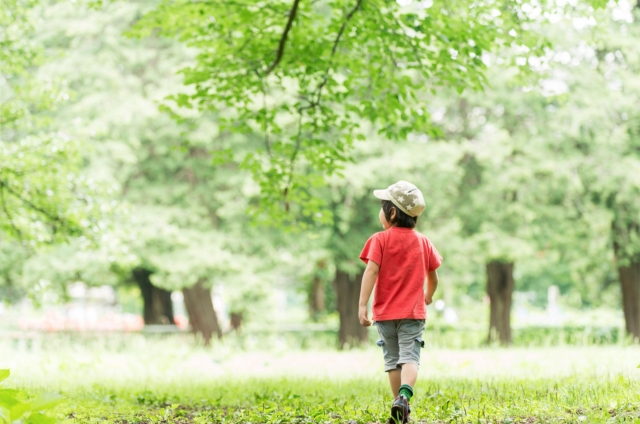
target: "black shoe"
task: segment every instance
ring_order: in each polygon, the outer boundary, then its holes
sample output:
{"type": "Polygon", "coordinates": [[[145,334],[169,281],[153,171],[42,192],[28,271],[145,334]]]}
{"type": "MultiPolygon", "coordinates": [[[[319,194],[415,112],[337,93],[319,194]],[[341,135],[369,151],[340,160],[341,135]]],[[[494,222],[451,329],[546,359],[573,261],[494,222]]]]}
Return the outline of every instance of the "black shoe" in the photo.
{"type": "Polygon", "coordinates": [[[391,418],[397,423],[408,423],[409,419],[410,412],[410,408],[407,399],[403,396],[398,396],[394,401],[391,410],[391,418]]]}

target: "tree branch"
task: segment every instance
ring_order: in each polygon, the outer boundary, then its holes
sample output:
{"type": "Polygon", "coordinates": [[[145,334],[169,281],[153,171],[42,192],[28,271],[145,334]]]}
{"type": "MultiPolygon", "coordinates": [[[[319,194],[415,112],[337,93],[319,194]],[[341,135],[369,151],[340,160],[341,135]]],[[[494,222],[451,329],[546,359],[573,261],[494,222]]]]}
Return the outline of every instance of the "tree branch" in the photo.
{"type": "Polygon", "coordinates": [[[265,146],[266,150],[270,157],[274,157],[271,150],[271,145],[269,137],[268,126],[268,113],[267,98],[267,94],[264,82],[264,78],[260,76],[257,70],[254,71],[260,80],[261,85],[261,89],[263,97],[263,104],[264,114],[263,129],[265,140],[264,138],[265,146]]]}
{"type": "MultiPolygon", "coordinates": [[[[286,199],[293,180],[293,177],[295,162],[301,146],[302,132],[302,122],[303,114],[302,112],[303,108],[300,108],[298,118],[298,129],[295,146],[290,159],[290,165],[287,182],[282,196],[286,199]]],[[[289,205],[288,201],[284,201],[287,214],[289,211],[289,205]]]]}
{"type": "Polygon", "coordinates": [[[357,3],[351,11],[347,14],[346,18],[341,27],[334,41],[333,46],[331,52],[329,63],[325,72],[323,80],[317,89],[317,99],[313,102],[312,107],[314,107],[319,104],[324,86],[326,85],[328,81],[329,73],[333,64],[333,59],[337,50],[340,40],[345,30],[348,23],[351,19],[357,10],[361,8],[363,0],[357,0],[357,3]]]}
{"type": "MultiPolygon", "coordinates": [[[[363,0],[357,0],[356,4],[349,12],[346,16],[334,41],[331,52],[329,62],[323,77],[323,81],[319,84],[315,91],[317,98],[311,101],[309,105],[303,106],[298,108],[299,115],[298,118],[298,131],[293,151],[290,160],[290,166],[288,178],[283,194],[286,199],[292,183],[293,177],[293,170],[297,156],[301,147],[302,135],[302,119],[304,110],[314,109],[319,106],[324,86],[327,84],[330,71],[333,65],[333,61],[342,36],[346,29],[347,25],[354,15],[362,6],[363,0]]],[[[289,204],[285,200],[285,206],[287,213],[289,210],[289,204]]]]}
{"type": "Polygon", "coordinates": [[[50,212],[40,207],[29,200],[23,197],[9,186],[6,182],[0,180],[0,187],[4,187],[7,191],[9,193],[25,204],[33,210],[40,213],[46,217],[51,221],[60,223],[63,227],[67,225],[64,219],[56,214],[50,214],[50,212]]]}
{"type": "Polygon", "coordinates": [[[283,57],[285,46],[286,41],[294,20],[296,16],[300,0],[294,0],[285,29],[281,37],[277,53],[276,58],[266,71],[265,70],[264,76],[269,75],[277,66],[283,57]]]}

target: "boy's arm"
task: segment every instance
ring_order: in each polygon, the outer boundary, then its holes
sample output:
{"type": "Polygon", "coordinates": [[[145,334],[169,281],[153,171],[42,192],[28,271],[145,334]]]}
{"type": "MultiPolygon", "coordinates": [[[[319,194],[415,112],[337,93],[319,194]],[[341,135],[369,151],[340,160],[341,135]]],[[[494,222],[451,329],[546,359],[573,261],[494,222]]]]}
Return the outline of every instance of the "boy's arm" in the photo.
{"type": "Polygon", "coordinates": [[[425,300],[425,304],[428,305],[432,304],[433,299],[432,299],[438,285],[438,277],[437,270],[429,271],[427,277],[427,288],[424,294],[425,300]]]}
{"type": "Polygon", "coordinates": [[[359,303],[359,310],[358,315],[361,325],[366,327],[371,326],[372,322],[368,317],[367,305],[375,284],[376,279],[379,271],[379,265],[373,261],[369,260],[363,275],[359,303]]]}

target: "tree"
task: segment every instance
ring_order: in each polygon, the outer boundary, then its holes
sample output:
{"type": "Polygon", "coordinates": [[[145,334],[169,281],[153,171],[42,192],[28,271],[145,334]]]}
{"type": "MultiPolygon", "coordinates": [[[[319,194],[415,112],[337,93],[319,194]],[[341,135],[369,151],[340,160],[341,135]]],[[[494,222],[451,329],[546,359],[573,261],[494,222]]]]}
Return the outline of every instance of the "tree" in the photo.
{"type": "Polygon", "coordinates": [[[562,117],[574,130],[569,133],[572,142],[576,173],[582,188],[577,207],[579,213],[595,206],[607,212],[604,216],[604,230],[620,281],[622,298],[622,305],[627,333],[636,341],[640,340],[640,181],[640,116],[637,112],[640,93],[635,82],[640,65],[636,40],[640,38],[640,29],[637,22],[639,12],[637,7],[633,10],[627,10],[624,5],[615,5],[616,13],[602,18],[599,32],[592,47],[591,66],[569,80],[573,96],[567,106],[567,111],[581,108],[583,112],[572,117],[566,114],[562,117]]]}
{"type": "MultiPolygon", "coordinates": [[[[390,140],[401,140],[411,133],[436,135],[438,131],[431,123],[427,107],[429,98],[420,94],[444,85],[461,91],[466,88],[481,89],[485,81],[483,55],[503,45],[522,45],[535,55],[545,44],[541,37],[525,29],[530,16],[520,11],[518,2],[506,0],[494,4],[462,1],[413,3],[406,6],[380,0],[355,0],[349,4],[332,0],[309,2],[299,0],[249,4],[235,1],[217,3],[183,0],[166,2],[144,16],[133,35],[152,35],[156,29],[168,36],[175,36],[198,52],[194,64],[181,70],[189,90],[171,96],[173,113],[178,117],[190,108],[215,112],[222,128],[237,133],[261,134],[262,145],[244,153],[240,163],[252,172],[261,189],[259,211],[267,212],[269,221],[293,221],[303,209],[313,218],[321,204],[309,201],[309,188],[323,185],[324,177],[337,172],[350,157],[354,140],[365,140],[373,130],[390,140]]],[[[327,216],[321,213],[316,219],[327,223],[327,216]]]]}
{"type": "Polygon", "coordinates": [[[44,60],[41,44],[33,41],[34,33],[31,21],[36,1],[5,0],[0,13],[0,24],[4,29],[1,37],[0,62],[0,78],[3,82],[0,91],[0,189],[0,232],[6,236],[18,239],[32,246],[66,240],[69,236],[96,235],[100,225],[104,226],[106,205],[96,198],[96,187],[80,173],[81,162],[80,143],[49,121],[49,113],[69,96],[58,81],[39,78],[35,73],[44,60]]]}
{"type": "Polygon", "coordinates": [[[221,163],[216,153],[218,146],[249,150],[256,139],[222,132],[207,115],[177,122],[158,110],[156,102],[177,84],[174,74],[176,68],[191,56],[171,40],[155,38],[141,40],[124,38],[122,34],[146,9],[155,6],[155,1],[139,3],[115,2],[96,9],[62,3],[50,5],[42,11],[49,24],[41,29],[49,52],[57,58],[45,68],[50,74],[66,80],[73,89],[73,100],[56,112],[56,119],[65,125],[75,137],[89,140],[94,148],[88,160],[87,171],[119,188],[116,193],[126,211],[104,241],[114,252],[113,267],[121,282],[136,282],[143,296],[145,323],[150,324],[174,324],[170,296],[172,291],[182,290],[193,331],[201,334],[207,343],[214,334],[222,334],[210,297],[213,284],[229,284],[234,313],[247,309],[245,298],[254,302],[271,283],[264,265],[272,256],[270,232],[250,226],[246,210],[257,192],[247,172],[239,172],[237,163],[221,163]],[[72,43],[67,36],[67,21],[76,19],[90,23],[74,34],[72,43]]]}
{"type": "Polygon", "coordinates": [[[636,53],[630,43],[620,43],[620,38],[612,35],[619,31],[628,31],[632,15],[621,6],[611,5],[618,10],[612,15],[628,20],[622,24],[611,20],[612,9],[598,13],[582,27],[561,21],[545,30],[554,47],[543,59],[523,61],[540,78],[524,84],[518,93],[506,75],[488,79],[495,82],[495,88],[485,99],[469,95],[450,103],[453,118],[447,123],[455,129],[447,135],[471,140],[460,166],[466,171],[461,186],[458,213],[462,213],[465,232],[479,241],[479,251],[493,254],[487,256],[487,289],[491,300],[490,339],[496,336],[504,343],[510,343],[509,312],[513,287],[513,261],[535,255],[555,257],[570,264],[577,291],[591,291],[593,300],[607,285],[611,254],[606,253],[605,244],[612,243],[622,284],[623,306],[629,334],[635,333],[638,300],[634,285],[636,269],[634,256],[637,251],[635,222],[640,210],[637,204],[637,158],[634,111],[638,96],[632,83],[634,71],[636,53]]]}
{"type": "Polygon", "coordinates": [[[576,279],[584,282],[578,286],[592,285],[594,293],[601,293],[610,281],[606,274],[612,267],[616,267],[621,286],[622,302],[627,332],[636,340],[640,340],[640,267],[640,235],[637,228],[640,217],[640,193],[638,141],[638,116],[636,112],[639,96],[635,81],[639,69],[637,44],[632,41],[640,35],[633,13],[623,4],[611,4],[608,9],[595,14],[593,19],[585,24],[550,29],[549,37],[554,40],[554,52],[548,56],[556,63],[533,89],[549,99],[544,108],[531,109],[530,117],[547,136],[546,146],[547,174],[552,170],[554,183],[546,195],[547,202],[565,207],[559,216],[563,217],[556,229],[562,237],[549,238],[572,265],[576,279]]]}

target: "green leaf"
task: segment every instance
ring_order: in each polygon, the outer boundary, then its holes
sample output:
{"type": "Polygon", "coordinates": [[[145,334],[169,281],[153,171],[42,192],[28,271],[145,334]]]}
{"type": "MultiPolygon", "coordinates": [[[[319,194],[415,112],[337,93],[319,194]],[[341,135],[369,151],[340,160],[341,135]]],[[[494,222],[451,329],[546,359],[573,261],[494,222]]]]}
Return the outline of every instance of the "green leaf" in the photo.
{"type": "Polygon", "coordinates": [[[0,369],[0,382],[5,380],[6,379],[10,376],[10,370],[8,369],[0,369]]]}
{"type": "Polygon", "coordinates": [[[22,403],[15,406],[11,409],[11,415],[13,420],[17,419],[21,417],[27,412],[36,412],[46,410],[51,408],[58,404],[63,398],[61,395],[50,393],[45,393],[28,402],[22,403]]]}
{"type": "Polygon", "coordinates": [[[589,0],[588,3],[596,9],[603,9],[605,8],[607,4],[607,0],[589,0]]]}
{"type": "Polygon", "coordinates": [[[2,389],[0,392],[0,405],[5,407],[10,408],[19,403],[20,403],[17,398],[19,391],[14,389],[2,389]]]}
{"type": "Polygon", "coordinates": [[[8,409],[6,408],[0,407],[0,422],[5,423],[9,423],[10,421],[10,414],[8,409]]]}
{"type": "Polygon", "coordinates": [[[31,414],[27,420],[24,422],[27,424],[54,424],[58,421],[54,418],[41,413],[37,413],[35,414],[31,414]]]}

